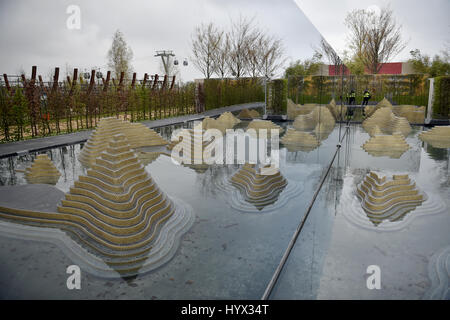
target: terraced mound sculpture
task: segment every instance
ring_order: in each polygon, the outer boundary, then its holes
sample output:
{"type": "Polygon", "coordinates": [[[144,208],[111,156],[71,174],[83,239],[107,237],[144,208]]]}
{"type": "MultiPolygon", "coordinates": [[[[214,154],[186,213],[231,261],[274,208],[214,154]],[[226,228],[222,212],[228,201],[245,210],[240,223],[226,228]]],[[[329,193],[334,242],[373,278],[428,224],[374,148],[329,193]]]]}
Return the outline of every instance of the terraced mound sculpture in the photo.
{"type": "MultiPolygon", "coordinates": [[[[241,122],[241,121],[230,112],[223,112],[217,119],[217,120],[225,124],[228,129],[234,128],[233,127],[237,124],[241,122]]],[[[259,118],[259,113],[258,116],[259,118]]],[[[256,110],[255,112],[257,112],[256,110]]]]}
{"type": "Polygon", "coordinates": [[[238,115],[238,118],[241,119],[253,119],[260,118],[261,116],[258,111],[252,109],[252,110],[247,109],[243,109],[238,115]]]}
{"type": "Polygon", "coordinates": [[[280,140],[283,145],[291,152],[300,151],[308,152],[313,150],[317,148],[320,144],[319,138],[318,140],[315,135],[309,132],[300,131],[290,128],[289,128],[284,136],[280,140]]]}
{"type": "Polygon", "coordinates": [[[372,137],[361,147],[371,155],[378,157],[379,156],[385,156],[397,159],[401,157],[410,147],[402,134],[398,133],[391,135],[383,135],[376,125],[372,137]]]}
{"type": "Polygon", "coordinates": [[[387,108],[392,109],[393,106],[392,105],[386,98],[383,98],[376,106],[369,105],[364,108],[364,110],[366,117],[368,117],[372,116],[375,112],[376,111],[382,108],[387,108]]]}
{"type": "Polygon", "coordinates": [[[120,134],[124,134],[127,138],[131,147],[135,149],[136,148],[150,146],[161,146],[166,145],[169,143],[153,130],[140,123],[132,123],[111,117],[109,118],[102,118],[97,127],[91,135],[79,155],[78,159],[85,167],[89,167],[95,163],[95,159],[107,148],[108,142],[113,135],[120,134]]]}
{"type": "Polygon", "coordinates": [[[39,154],[36,158],[32,163],[30,167],[26,168],[25,173],[25,178],[28,183],[33,184],[51,184],[55,185],[58,181],[61,175],[60,173],[53,163],[46,154],[39,154]]]}
{"type": "Polygon", "coordinates": [[[178,141],[172,141],[167,148],[171,151],[176,145],[180,148],[181,152],[177,154],[177,152],[169,155],[179,163],[186,167],[188,167],[199,173],[203,173],[211,166],[206,163],[206,159],[204,159],[204,152],[208,145],[212,143],[212,140],[204,140],[203,137],[204,131],[203,123],[198,123],[193,129],[182,129],[184,132],[183,136],[186,135],[191,139],[186,139],[182,138],[178,141]],[[183,153],[186,151],[191,153],[189,159],[191,163],[185,163],[186,157],[183,153]],[[200,124],[202,125],[202,130],[200,130],[200,124]]]}
{"type": "Polygon", "coordinates": [[[384,220],[395,221],[400,220],[409,212],[413,211],[416,207],[421,205],[426,199],[426,195],[418,190],[414,182],[406,175],[393,175],[392,179],[387,179],[386,176],[380,178],[376,172],[370,172],[357,187],[357,195],[360,199],[362,208],[374,225],[378,225],[384,220]]]}
{"type": "Polygon", "coordinates": [[[301,151],[309,152],[315,149],[320,145],[320,141],[325,140],[330,134],[332,132],[335,125],[335,119],[328,107],[321,106],[317,106],[309,113],[305,115],[298,115],[293,123],[293,128],[289,128],[285,135],[282,137],[281,141],[290,152],[301,151]]]}
{"type": "Polygon", "coordinates": [[[410,123],[419,124],[423,124],[425,119],[425,107],[421,106],[420,107],[411,105],[399,105],[397,106],[393,106],[392,109],[394,114],[399,117],[403,117],[407,119],[410,123]]]}
{"type": "Polygon", "coordinates": [[[94,273],[107,277],[130,276],[156,268],[169,260],[175,253],[179,238],[192,224],[193,216],[188,206],[177,205],[160,190],[139,161],[124,135],[115,135],[85,175],[80,176],[57,208],[58,213],[0,209],[0,216],[24,222],[37,222],[44,226],[55,227],[65,231],[88,252],[82,259],[88,267],[94,273]]]}
{"type": "Polygon", "coordinates": [[[390,108],[380,108],[374,112],[372,116],[363,121],[362,126],[372,137],[375,133],[376,126],[383,134],[388,134],[401,133],[406,138],[411,131],[411,127],[407,119],[405,118],[395,116],[390,108]]]}
{"type": "Polygon", "coordinates": [[[293,120],[299,115],[303,115],[308,114],[315,109],[318,105],[316,104],[303,104],[305,105],[296,104],[290,99],[288,97],[287,102],[287,115],[289,120],[293,120]]]}
{"type": "Polygon", "coordinates": [[[319,123],[321,124],[320,128],[321,132],[330,131],[334,128],[335,124],[335,120],[332,114],[328,108],[323,106],[318,106],[309,113],[305,115],[300,115],[296,117],[293,123],[293,127],[298,130],[314,130],[319,123]]]}
{"type": "Polygon", "coordinates": [[[226,123],[220,121],[209,117],[205,117],[202,122],[202,128],[205,130],[212,129],[216,129],[222,132],[222,134],[225,134],[226,133],[226,129],[232,129],[228,127],[226,123]]]}
{"type": "Polygon", "coordinates": [[[254,205],[258,210],[262,210],[263,208],[276,202],[280,194],[287,185],[287,180],[283,177],[279,171],[275,174],[271,175],[260,175],[256,165],[246,163],[230,178],[230,182],[241,191],[246,201],[254,205]]]}
{"type": "MultiPolygon", "coordinates": [[[[278,130],[280,135],[284,130],[283,128],[277,125],[271,121],[269,120],[261,120],[257,119],[252,121],[248,124],[247,129],[254,129],[258,135],[259,137],[260,133],[259,130],[264,129],[268,130],[267,131],[267,137],[271,136],[271,129],[278,130]]],[[[248,131],[251,132],[253,131],[248,131]]]]}
{"type": "Polygon", "coordinates": [[[327,106],[326,106],[330,111],[334,117],[336,121],[340,121],[344,119],[347,112],[347,106],[343,105],[336,105],[336,103],[334,99],[333,98],[327,106]]]}
{"type": "Polygon", "coordinates": [[[431,129],[432,130],[424,131],[419,134],[419,138],[423,141],[430,144],[431,145],[436,148],[450,148],[450,126],[436,126],[431,129]]]}

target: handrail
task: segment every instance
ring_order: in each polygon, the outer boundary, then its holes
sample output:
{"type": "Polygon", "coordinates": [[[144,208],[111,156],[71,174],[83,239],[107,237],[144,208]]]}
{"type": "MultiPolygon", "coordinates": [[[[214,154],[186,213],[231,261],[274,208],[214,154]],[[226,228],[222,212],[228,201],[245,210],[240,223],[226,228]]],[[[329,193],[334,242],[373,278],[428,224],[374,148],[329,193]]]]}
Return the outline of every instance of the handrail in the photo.
{"type": "Polygon", "coordinates": [[[336,150],[327,170],[314,194],[312,199],[304,215],[291,239],[287,248],[284,253],[282,258],[273,275],[269,283],[266,288],[261,300],[267,300],[271,293],[290,254],[305,223],[320,191],[330,171],[336,157],[341,147],[341,144],[349,129],[349,125],[347,123],[345,132],[336,147],[336,150]]]}

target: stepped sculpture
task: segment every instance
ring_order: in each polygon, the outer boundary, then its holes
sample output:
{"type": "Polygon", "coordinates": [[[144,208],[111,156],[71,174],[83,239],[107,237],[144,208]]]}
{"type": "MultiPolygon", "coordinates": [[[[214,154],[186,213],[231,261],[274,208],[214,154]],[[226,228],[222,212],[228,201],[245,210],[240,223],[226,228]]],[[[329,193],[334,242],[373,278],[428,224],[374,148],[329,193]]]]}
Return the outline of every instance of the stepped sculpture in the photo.
{"type": "Polygon", "coordinates": [[[204,130],[211,129],[216,129],[220,130],[223,134],[225,134],[227,129],[231,129],[237,124],[241,122],[238,118],[234,117],[234,115],[230,112],[226,112],[222,114],[216,119],[214,119],[206,116],[202,122],[202,126],[204,130]]]}
{"type": "Polygon", "coordinates": [[[315,135],[309,132],[300,131],[290,128],[289,128],[284,136],[280,140],[283,145],[291,152],[300,151],[308,152],[313,150],[317,148],[320,144],[319,138],[318,140],[315,135]]]}
{"type": "Polygon", "coordinates": [[[293,123],[293,127],[298,130],[314,130],[319,123],[322,125],[320,127],[322,131],[330,130],[330,132],[335,125],[335,120],[332,114],[328,108],[323,106],[318,106],[309,113],[305,115],[300,115],[296,117],[293,123]]]}
{"type": "Polygon", "coordinates": [[[394,114],[399,117],[403,117],[407,119],[410,123],[419,124],[423,124],[425,119],[425,107],[421,106],[420,107],[411,105],[399,105],[397,106],[393,106],[392,109],[394,114]]]}
{"type": "Polygon", "coordinates": [[[336,121],[339,121],[344,119],[347,112],[347,106],[343,105],[336,105],[336,103],[334,99],[333,98],[327,106],[326,106],[330,111],[334,117],[336,121]]]}
{"type": "Polygon", "coordinates": [[[222,134],[225,134],[226,133],[226,129],[232,129],[228,127],[227,128],[227,124],[218,120],[209,117],[205,117],[202,122],[202,126],[204,130],[212,129],[216,129],[222,132],[222,134]]]}
{"type": "Polygon", "coordinates": [[[424,131],[419,134],[419,138],[423,141],[430,144],[432,146],[436,148],[450,148],[450,126],[436,126],[431,129],[432,130],[424,131]]]}
{"type": "MultiPolygon", "coordinates": [[[[272,129],[276,130],[280,130],[279,131],[280,136],[283,131],[284,133],[284,129],[276,124],[269,120],[261,120],[257,119],[252,121],[248,124],[247,129],[254,129],[259,137],[260,134],[258,130],[265,129],[267,130],[267,137],[271,137],[271,131],[272,129]]],[[[253,131],[248,131],[251,132],[253,131]]]]}
{"type": "Polygon", "coordinates": [[[188,167],[199,173],[204,173],[208,169],[210,165],[206,163],[206,159],[204,159],[204,151],[208,145],[212,143],[212,140],[204,140],[203,138],[204,130],[203,123],[204,122],[198,124],[192,129],[182,129],[185,133],[189,135],[190,139],[186,140],[180,137],[180,140],[176,141],[172,141],[167,148],[171,152],[176,145],[180,148],[182,148],[182,152],[178,154],[176,152],[169,155],[180,164],[181,162],[183,166],[188,167]],[[186,151],[190,151],[190,163],[184,163],[185,157],[182,153],[186,151]],[[202,130],[200,130],[200,124],[202,125],[202,130]]]}
{"type": "Polygon", "coordinates": [[[51,184],[55,185],[58,181],[61,175],[60,173],[53,163],[46,154],[39,154],[36,158],[32,163],[30,167],[26,168],[25,173],[25,178],[28,183],[33,184],[51,184]]]}
{"type": "Polygon", "coordinates": [[[132,123],[111,117],[112,118],[102,118],[97,127],[91,135],[79,155],[78,159],[85,167],[89,167],[95,163],[95,159],[107,148],[108,142],[113,135],[118,134],[124,134],[127,138],[132,149],[141,147],[154,146],[161,146],[166,145],[169,143],[153,130],[140,123],[132,123]]]}
{"type": "Polygon", "coordinates": [[[243,109],[238,115],[238,118],[243,119],[254,119],[259,118],[261,117],[258,111],[252,109],[252,110],[247,109],[243,109]]]}
{"type": "Polygon", "coordinates": [[[289,120],[293,120],[299,115],[304,115],[308,114],[315,109],[318,105],[316,104],[303,104],[305,105],[296,104],[290,99],[288,97],[287,102],[287,115],[289,120]]]}
{"type": "Polygon", "coordinates": [[[89,253],[80,258],[86,260],[86,264],[101,276],[112,277],[123,277],[136,275],[141,268],[146,272],[168,261],[176,251],[179,236],[192,225],[192,212],[176,205],[158,187],[140,162],[123,133],[112,137],[107,147],[100,155],[85,175],[81,175],[57,208],[58,213],[0,209],[0,217],[5,211],[9,217],[21,221],[33,220],[43,226],[55,227],[65,231],[89,253]],[[103,262],[99,263],[99,257],[103,262]]]}
{"type": "Polygon", "coordinates": [[[381,132],[376,125],[375,128],[372,132],[373,134],[371,138],[361,147],[371,155],[378,157],[381,156],[385,156],[397,159],[401,157],[410,147],[402,134],[398,133],[391,135],[386,135],[381,132]]]}
{"type": "Polygon", "coordinates": [[[361,201],[361,205],[368,217],[374,225],[378,225],[384,220],[395,221],[400,220],[409,212],[413,211],[416,207],[421,205],[426,199],[426,195],[418,190],[414,182],[406,175],[393,175],[392,179],[387,179],[387,176],[381,177],[375,172],[370,172],[357,187],[357,195],[361,201]]]}
{"type": "Polygon", "coordinates": [[[406,138],[411,131],[411,127],[407,119],[405,118],[395,116],[390,108],[380,108],[373,113],[370,117],[363,121],[362,125],[365,130],[372,136],[376,133],[374,131],[376,126],[384,134],[393,134],[399,132],[406,138]]]}
{"type": "Polygon", "coordinates": [[[298,115],[293,123],[293,128],[289,128],[285,135],[282,137],[281,141],[283,144],[290,152],[301,151],[309,152],[315,149],[320,145],[320,141],[325,140],[333,130],[335,125],[335,119],[328,107],[320,106],[316,106],[307,114],[298,115]]]}
{"type": "MultiPolygon", "coordinates": [[[[81,175],[57,208],[57,212],[40,212],[18,209],[0,208],[0,217],[26,224],[36,224],[40,227],[57,228],[66,232],[77,243],[81,245],[78,249],[70,244],[65,244],[70,251],[71,258],[78,259],[77,263],[83,263],[82,268],[100,276],[111,277],[127,277],[151,270],[167,262],[175,254],[179,241],[179,237],[193,224],[193,215],[188,206],[180,205],[178,200],[169,199],[158,187],[137,158],[124,135],[114,135],[110,141],[107,148],[96,158],[95,162],[85,175],[81,175]]],[[[43,237],[49,232],[44,229],[42,233],[43,237]]]]}
{"type": "Polygon", "coordinates": [[[376,106],[368,105],[364,108],[364,110],[366,117],[369,117],[374,114],[374,112],[382,108],[387,108],[392,109],[393,106],[392,105],[386,98],[383,98],[376,106]]]}
{"type": "Polygon", "coordinates": [[[258,210],[262,210],[266,206],[273,204],[278,200],[279,195],[287,185],[287,180],[283,177],[279,171],[272,175],[260,175],[256,165],[246,163],[230,178],[230,182],[241,191],[246,201],[254,205],[258,210]]]}
{"type": "MultiPolygon", "coordinates": [[[[217,119],[217,120],[225,124],[227,128],[227,129],[231,129],[237,124],[241,122],[241,121],[230,112],[223,112],[217,119]]],[[[259,118],[259,113],[258,116],[259,118]]]]}

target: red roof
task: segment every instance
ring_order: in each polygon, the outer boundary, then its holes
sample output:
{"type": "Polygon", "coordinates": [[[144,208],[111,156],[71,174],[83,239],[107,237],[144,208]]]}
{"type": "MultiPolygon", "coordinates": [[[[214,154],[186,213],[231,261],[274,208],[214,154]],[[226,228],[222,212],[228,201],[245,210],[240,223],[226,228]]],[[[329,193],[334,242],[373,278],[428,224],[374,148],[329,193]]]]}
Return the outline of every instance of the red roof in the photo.
{"type": "MultiPolygon", "coordinates": [[[[381,68],[378,74],[387,74],[391,75],[402,74],[402,63],[400,62],[395,62],[391,63],[386,63],[382,64],[381,68]]],[[[329,75],[339,75],[342,73],[336,72],[336,66],[332,65],[329,65],[329,75]]],[[[349,75],[350,73],[349,68],[348,70],[345,66],[344,69],[344,75],[349,75]]],[[[366,68],[365,73],[370,74],[370,73],[368,69],[367,70],[366,68]]]]}

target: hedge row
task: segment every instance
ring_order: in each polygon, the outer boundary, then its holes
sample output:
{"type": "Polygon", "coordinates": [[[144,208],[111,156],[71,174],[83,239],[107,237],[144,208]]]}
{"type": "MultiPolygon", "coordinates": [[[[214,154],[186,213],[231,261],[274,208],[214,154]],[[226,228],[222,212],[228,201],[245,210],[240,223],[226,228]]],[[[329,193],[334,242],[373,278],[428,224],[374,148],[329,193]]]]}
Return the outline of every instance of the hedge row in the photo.
{"type": "Polygon", "coordinates": [[[288,84],[287,79],[275,79],[270,82],[271,88],[271,93],[270,104],[267,108],[271,109],[273,114],[287,114],[287,96],[288,84]]]}
{"type": "Polygon", "coordinates": [[[264,86],[261,80],[256,78],[242,78],[240,79],[205,79],[203,83],[203,93],[199,95],[203,97],[205,109],[208,110],[237,104],[264,101],[264,86]]]}
{"type": "Polygon", "coordinates": [[[432,108],[433,114],[433,118],[440,119],[449,119],[450,115],[450,76],[442,76],[440,77],[436,77],[434,81],[434,89],[433,110],[432,108]]]}

